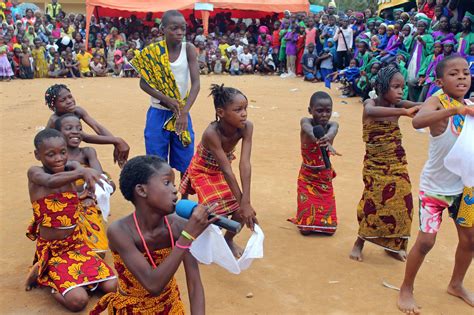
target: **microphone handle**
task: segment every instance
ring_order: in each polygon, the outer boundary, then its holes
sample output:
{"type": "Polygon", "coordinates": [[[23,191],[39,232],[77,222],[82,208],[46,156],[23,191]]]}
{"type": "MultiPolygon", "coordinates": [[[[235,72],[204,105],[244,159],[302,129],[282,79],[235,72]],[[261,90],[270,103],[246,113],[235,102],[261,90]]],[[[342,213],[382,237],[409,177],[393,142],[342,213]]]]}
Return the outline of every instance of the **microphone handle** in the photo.
{"type": "Polygon", "coordinates": [[[242,226],[239,222],[232,220],[220,215],[211,214],[210,216],[209,214],[209,219],[216,217],[220,218],[215,222],[212,224],[214,224],[231,232],[235,233],[239,233],[242,227],[242,226]]]}
{"type": "Polygon", "coordinates": [[[326,169],[330,169],[331,167],[331,163],[329,157],[329,155],[326,149],[326,147],[320,147],[323,159],[325,166],[326,169]]]}

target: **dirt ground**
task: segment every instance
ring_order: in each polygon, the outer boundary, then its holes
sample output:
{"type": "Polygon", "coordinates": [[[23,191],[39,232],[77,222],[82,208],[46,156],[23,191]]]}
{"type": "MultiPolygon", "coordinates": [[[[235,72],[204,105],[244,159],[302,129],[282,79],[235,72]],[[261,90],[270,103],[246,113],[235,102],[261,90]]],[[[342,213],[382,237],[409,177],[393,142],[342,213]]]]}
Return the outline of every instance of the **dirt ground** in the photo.
{"type": "MultiPolygon", "coordinates": [[[[323,84],[310,84],[297,79],[281,79],[277,77],[244,76],[240,77],[220,76],[202,76],[201,81],[201,92],[192,110],[192,114],[197,141],[207,124],[215,118],[212,100],[207,96],[210,83],[222,83],[241,89],[249,99],[249,118],[255,125],[252,156],[252,202],[266,236],[264,259],[254,262],[250,269],[239,275],[233,275],[215,265],[203,266],[201,270],[208,314],[398,314],[396,303],[397,292],[382,286],[383,280],[399,287],[403,277],[404,264],[387,256],[382,249],[368,243],[364,249],[365,261],[361,263],[349,260],[348,255],[357,234],[356,208],[363,188],[361,174],[364,151],[361,128],[361,104],[357,98],[342,99],[334,88],[331,93],[340,130],[334,146],[344,156],[331,159],[338,175],[334,182],[339,222],[337,233],[333,237],[317,236],[302,237],[286,219],[294,215],[296,210],[296,180],[301,160],[299,150],[299,119],[306,115],[309,98],[313,92],[324,88],[323,84]],[[251,291],[253,298],[245,297],[251,291]]],[[[32,165],[38,164],[33,155],[33,137],[46,122],[51,113],[44,104],[43,96],[47,86],[60,82],[45,79],[0,83],[0,142],[1,146],[0,169],[0,237],[2,250],[0,275],[2,291],[0,298],[0,314],[61,314],[67,312],[49,296],[49,290],[40,288],[26,293],[22,287],[25,275],[32,258],[35,244],[25,237],[25,228],[32,213],[28,197],[26,171],[32,165]]],[[[144,154],[143,130],[149,99],[139,88],[137,79],[96,78],[89,79],[65,80],[79,104],[116,135],[125,138],[131,147],[130,156],[144,154]]],[[[454,225],[445,214],[445,221],[439,234],[437,243],[422,267],[416,285],[416,296],[426,314],[470,314],[473,310],[460,300],[447,294],[446,287],[451,275],[457,241],[454,225]]],[[[412,128],[409,119],[403,117],[400,122],[408,158],[414,197],[418,192],[419,174],[427,156],[428,134],[418,132],[412,128]]],[[[117,181],[120,169],[113,163],[111,146],[97,147],[102,165],[117,181]]],[[[117,192],[112,199],[112,221],[131,212],[133,207],[117,192]]],[[[181,268],[177,275],[183,299],[189,306],[183,270],[181,268]]],[[[466,279],[468,288],[474,289],[473,271],[471,266],[466,279]]],[[[412,230],[411,247],[417,232],[418,218],[415,214],[412,230]]],[[[241,243],[246,242],[249,233],[245,230],[239,238],[241,243]]],[[[98,298],[92,297],[88,309],[92,308],[98,298]]]]}

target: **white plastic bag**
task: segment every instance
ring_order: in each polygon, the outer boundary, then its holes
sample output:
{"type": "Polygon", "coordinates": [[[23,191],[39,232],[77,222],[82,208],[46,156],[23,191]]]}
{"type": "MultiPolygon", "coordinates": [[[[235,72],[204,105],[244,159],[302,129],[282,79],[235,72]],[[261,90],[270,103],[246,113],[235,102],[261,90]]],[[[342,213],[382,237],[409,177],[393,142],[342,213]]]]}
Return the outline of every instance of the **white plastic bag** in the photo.
{"type": "Polygon", "coordinates": [[[110,214],[110,197],[113,192],[113,188],[112,187],[108,182],[103,179],[101,179],[102,184],[103,188],[98,185],[97,183],[95,186],[95,194],[97,202],[97,204],[100,209],[101,210],[104,221],[107,222],[109,214],[110,214]]]}
{"type": "Polygon", "coordinates": [[[444,164],[447,169],[453,173],[461,177],[463,184],[467,187],[474,187],[474,116],[466,115],[462,131],[451,150],[444,159],[444,164]]]}
{"type": "Polygon", "coordinates": [[[225,240],[221,230],[216,226],[211,224],[192,244],[190,251],[193,256],[200,262],[204,264],[208,264],[215,263],[232,273],[238,274],[243,270],[248,269],[254,259],[261,258],[263,257],[263,246],[264,236],[263,232],[259,226],[255,225],[253,234],[251,236],[241,257],[237,260],[233,255],[225,240]]]}

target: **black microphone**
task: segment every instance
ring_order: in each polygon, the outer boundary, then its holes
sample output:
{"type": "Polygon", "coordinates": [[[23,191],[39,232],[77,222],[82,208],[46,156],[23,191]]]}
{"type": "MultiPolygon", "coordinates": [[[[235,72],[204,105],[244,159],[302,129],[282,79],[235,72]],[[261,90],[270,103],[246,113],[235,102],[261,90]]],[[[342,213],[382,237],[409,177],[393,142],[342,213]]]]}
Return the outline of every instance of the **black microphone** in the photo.
{"type": "MultiPolygon", "coordinates": [[[[317,139],[321,139],[325,135],[325,131],[323,127],[321,125],[317,125],[313,127],[313,134],[317,139]]],[[[320,148],[325,166],[326,169],[330,169],[331,167],[331,165],[328,153],[326,149],[326,147],[320,147],[320,148]]]]}
{"type": "MultiPolygon", "coordinates": [[[[210,214],[209,219],[216,217],[220,218],[212,224],[214,224],[231,232],[236,233],[240,232],[242,225],[238,222],[227,218],[223,216],[214,214],[210,214]]],[[[182,199],[177,202],[176,207],[176,214],[181,217],[186,219],[190,218],[194,209],[198,204],[197,202],[190,200],[182,199]]]]}

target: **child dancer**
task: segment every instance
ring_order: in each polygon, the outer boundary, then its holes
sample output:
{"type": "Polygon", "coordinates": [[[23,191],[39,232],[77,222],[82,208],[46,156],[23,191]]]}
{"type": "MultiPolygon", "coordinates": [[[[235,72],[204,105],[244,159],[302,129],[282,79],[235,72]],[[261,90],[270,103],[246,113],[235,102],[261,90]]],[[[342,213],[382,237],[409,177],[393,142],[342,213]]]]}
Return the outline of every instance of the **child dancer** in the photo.
{"type": "Polygon", "coordinates": [[[303,117],[300,122],[301,128],[300,134],[301,148],[301,152],[303,161],[299,172],[297,188],[297,216],[288,220],[289,221],[296,224],[302,235],[307,235],[313,232],[319,232],[332,235],[336,232],[337,224],[336,206],[332,182],[336,172],[331,168],[326,168],[323,159],[322,150],[326,150],[331,147],[338,130],[338,123],[329,121],[332,114],[332,98],[325,92],[316,92],[311,97],[308,111],[312,118],[303,117]],[[315,138],[313,131],[313,127],[318,125],[322,126],[326,133],[324,137],[320,139],[315,138]]]}
{"type": "Polygon", "coordinates": [[[212,210],[202,206],[197,206],[188,222],[173,215],[177,199],[177,191],[174,185],[175,176],[171,167],[162,159],[156,156],[137,156],[126,163],[120,175],[120,189],[125,198],[133,203],[136,211],[111,224],[108,230],[108,236],[116,270],[119,275],[119,290],[104,296],[90,313],[94,315],[99,314],[107,308],[110,314],[184,314],[184,307],[174,275],[182,261],[185,269],[192,314],[205,314],[204,290],[201,281],[197,262],[189,252],[190,244],[211,223],[216,220],[207,220],[212,210]]]}
{"type": "Polygon", "coordinates": [[[73,183],[79,179],[83,179],[90,187],[94,187],[100,176],[95,170],[82,168],[77,162],[68,162],[66,143],[62,135],[59,131],[47,128],[37,134],[34,140],[36,159],[42,162],[42,166],[33,166],[28,171],[28,187],[33,209],[33,219],[27,231],[27,237],[37,242],[36,247],[35,263],[27,280],[26,289],[30,290],[34,282],[53,288],[53,297],[61,304],[71,311],[80,311],[86,306],[89,298],[85,288],[98,288],[105,292],[112,292],[116,290],[116,281],[112,271],[84,242],[78,224],[78,211],[79,200],[73,183]]]}
{"type": "Polygon", "coordinates": [[[448,293],[462,299],[470,305],[474,307],[474,294],[466,289],[462,283],[472,260],[474,244],[473,205],[468,205],[466,201],[468,199],[467,192],[469,188],[465,189],[465,196],[463,196],[463,184],[461,178],[447,170],[444,165],[444,159],[455,143],[464,123],[464,114],[474,115],[474,110],[464,105],[464,96],[471,86],[469,67],[465,59],[459,55],[446,58],[439,62],[435,70],[438,84],[442,89],[443,93],[437,96],[432,96],[424,103],[422,108],[413,120],[413,125],[416,129],[430,127],[430,143],[428,160],[423,169],[420,181],[420,210],[420,229],[415,243],[408,256],[404,278],[400,291],[398,306],[401,311],[410,314],[418,314],[420,310],[413,296],[415,277],[426,255],[435,244],[436,236],[442,220],[442,212],[447,208],[450,216],[454,219],[459,241],[455,256],[455,264],[451,279],[447,289],[448,293]],[[460,220],[460,207],[465,207],[471,214],[460,220]]]}
{"type": "Polygon", "coordinates": [[[71,92],[65,84],[55,84],[48,88],[45,94],[45,101],[48,108],[54,112],[49,119],[45,127],[51,128],[55,128],[55,121],[61,116],[67,113],[72,113],[82,120],[96,132],[99,136],[83,134],[83,140],[88,143],[107,144],[112,144],[115,146],[114,153],[114,162],[118,162],[120,168],[126,162],[130,148],[124,140],[118,137],[113,136],[109,131],[90,116],[84,108],[77,106],[71,92]]]}
{"type": "MultiPolygon", "coordinates": [[[[84,185],[84,181],[80,180],[75,182],[82,208],[79,215],[79,222],[83,232],[85,242],[90,247],[97,252],[104,253],[108,248],[108,244],[105,226],[103,222],[102,213],[97,204],[96,196],[88,191],[84,185]]],[[[64,136],[66,140],[69,160],[78,162],[83,166],[93,168],[101,174],[105,174],[98,159],[95,149],[91,147],[79,148],[82,138],[82,126],[79,118],[72,113],[68,113],[58,118],[55,123],[55,129],[61,132],[64,136]]],[[[110,179],[105,175],[108,181],[110,179]]]]}
{"type": "Polygon", "coordinates": [[[376,85],[377,99],[367,99],[364,104],[363,121],[363,138],[366,145],[366,152],[364,160],[363,177],[365,188],[357,209],[357,216],[359,224],[358,236],[349,258],[362,262],[362,251],[364,242],[368,241],[385,248],[386,252],[395,258],[404,261],[406,257],[406,250],[411,227],[413,204],[411,190],[411,184],[408,174],[406,156],[401,140],[402,136],[398,124],[399,116],[407,116],[412,117],[418,109],[415,102],[402,101],[404,82],[403,77],[396,65],[392,64],[380,70],[377,76],[376,85]]]}
{"type": "MultiPolygon", "coordinates": [[[[251,171],[250,159],[252,142],[253,124],[247,120],[247,108],[248,102],[246,96],[237,89],[214,84],[211,88],[211,94],[214,99],[214,105],[216,112],[216,121],[212,122],[203,133],[202,140],[181,182],[179,190],[181,194],[193,194],[197,193],[199,202],[205,205],[210,205],[217,202],[216,213],[222,215],[232,215],[232,219],[247,225],[252,230],[257,221],[255,212],[250,202],[250,193],[251,171]],[[231,161],[236,158],[233,154],[238,141],[242,141],[241,157],[239,166],[242,189],[240,188],[231,166],[231,161]]],[[[233,242],[234,234],[228,231],[225,236],[227,242],[234,255],[238,258],[242,253],[242,249],[233,242]]]]}

